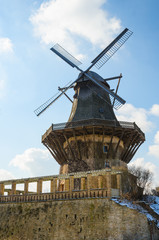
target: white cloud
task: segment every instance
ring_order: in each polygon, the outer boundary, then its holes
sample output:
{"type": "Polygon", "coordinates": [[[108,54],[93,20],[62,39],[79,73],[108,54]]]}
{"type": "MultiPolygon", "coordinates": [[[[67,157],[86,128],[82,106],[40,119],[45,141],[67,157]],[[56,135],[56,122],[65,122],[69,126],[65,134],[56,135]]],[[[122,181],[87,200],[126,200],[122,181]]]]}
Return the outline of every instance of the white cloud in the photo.
{"type": "MultiPolygon", "coordinates": [[[[3,64],[0,64],[0,98],[4,97],[6,93],[6,87],[7,77],[7,73],[5,72],[3,64]]],[[[0,55],[3,54],[5,54],[13,52],[13,45],[10,39],[8,38],[0,38],[0,55]]],[[[1,61],[3,58],[4,57],[1,57],[1,61]]]]}
{"type": "Polygon", "coordinates": [[[159,132],[158,130],[154,138],[154,142],[157,144],[159,144],[159,132]]]}
{"type": "Polygon", "coordinates": [[[12,175],[13,174],[8,171],[4,169],[0,169],[0,180],[5,180],[14,179],[14,176],[12,175]]]}
{"type": "Polygon", "coordinates": [[[154,172],[156,167],[153,163],[149,162],[145,162],[144,159],[145,158],[137,158],[137,159],[130,163],[129,162],[129,166],[143,167],[144,169],[148,169],[152,172],[154,172]]]}
{"type": "Polygon", "coordinates": [[[149,150],[148,154],[149,154],[157,158],[159,158],[159,132],[158,130],[154,138],[154,142],[155,144],[154,145],[150,145],[149,148],[149,150]]]}
{"type": "Polygon", "coordinates": [[[152,187],[156,188],[154,187],[159,186],[159,174],[158,176],[159,167],[151,162],[145,162],[144,158],[138,158],[132,162],[128,164],[128,166],[132,166],[141,167],[148,170],[153,173],[154,178],[153,179],[153,185],[152,187]]]}
{"type": "Polygon", "coordinates": [[[0,79],[0,98],[4,96],[5,94],[4,90],[5,90],[6,81],[4,79],[0,79]]]}
{"type": "Polygon", "coordinates": [[[152,123],[152,122],[148,120],[148,118],[149,112],[143,108],[137,108],[135,107],[131,104],[126,104],[121,108],[116,112],[116,113],[118,120],[122,121],[126,121],[135,122],[142,131],[146,132],[150,130],[153,124],[152,123]]]}
{"type": "Polygon", "coordinates": [[[8,38],[0,38],[0,54],[5,53],[12,52],[13,50],[13,46],[12,41],[8,38]]]}
{"type": "Polygon", "coordinates": [[[4,97],[6,95],[7,91],[7,82],[8,78],[7,80],[7,74],[3,65],[4,64],[0,64],[0,98],[4,97]]]}
{"type": "Polygon", "coordinates": [[[150,114],[157,116],[159,116],[159,105],[158,104],[154,104],[150,110],[150,114]]]}
{"type": "Polygon", "coordinates": [[[121,29],[121,25],[120,20],[115,17],[109,17],[107,12],[102,9],[102,5],[107,1],[105,0],[55,0],[51,0],[44,3],[42,3],[40,7],[30,18],[31,21],[34,26],[34,31],[36,36],[40,37],[42,41],[46,44],[54,43],[58,42],[60,44],[69,51],[70,51],[78,57],[79,51],[79,43],[78,39],[82,38],[86,40],[92,44],[103,48],[114,38],[114,34],[117,34],[121,29]]]}
{"type": "Polygon", "coordinates": [[[21,170],[25,170],[30,171],[31,169],[32,164],[36,161],[40,160],[41,159],[45,161],[46,161],[50,158],[49,153],[47,150],[38,149],[34,148],[31,148],[26,150],[25,149],[24,153],[16,155],[15,158],[12,159],[9,165],[12,165],[21,169],[21,170]]]}
{"type": "Polygon", "coordinates": [[[54,159],[51,156],[48,150],[45,150],[37,148],[31,148],[26,150],[25,149],[24,153],[16,155],[10,162],[9,165],[12,166],[19,168],[19,169],[29,173],[30,176],[46,175],[47,172],[49,172],[49,174],[57,174],[58,172],[58,165],[54,159]]]}
{"type": "Polygon", "coordinates": [[[148,153],[153,156],[157,158],[159,158],[159,144],[157,145],[158,144],[149,146],[149,152],[148,153]]]}

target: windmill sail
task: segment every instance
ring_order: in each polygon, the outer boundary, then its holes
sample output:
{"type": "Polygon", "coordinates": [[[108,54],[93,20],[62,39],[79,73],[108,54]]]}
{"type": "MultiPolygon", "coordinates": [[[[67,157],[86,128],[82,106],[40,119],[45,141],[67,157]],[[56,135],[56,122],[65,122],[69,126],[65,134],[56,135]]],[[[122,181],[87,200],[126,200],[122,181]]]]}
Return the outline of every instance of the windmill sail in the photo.
{"type": "Polygon", "coordinates": [[[60,97],[70,88],[71,88],[71,86],[77,81],[75,80],[76,81],[72,82],[71,81],[65,86],[63,91],[59,94],[59,92],[57,93],[49,99],[34,111],[34,113],[38,116],[42,113],[51,105],[60,97]]]}
{"type": "Polygon", "coordinates": [[[74,57],[63,48],[58,44],[56,44],[49,50],[51,50],[65,61],[70,65],[73,67],[77,67],[82,63],[74,57]]]}
{"type": "Polygon", "coordinates": [[[92,66],[91,67],[95,65],[98,68],[96,69],[100,69],[114,54],[128,39],[132,34],[133,32],[126,28],[125,29],[125,30],[116,37],[117,38],[113,40],[99,55],[91,62],[92,64],[92,66]]]}

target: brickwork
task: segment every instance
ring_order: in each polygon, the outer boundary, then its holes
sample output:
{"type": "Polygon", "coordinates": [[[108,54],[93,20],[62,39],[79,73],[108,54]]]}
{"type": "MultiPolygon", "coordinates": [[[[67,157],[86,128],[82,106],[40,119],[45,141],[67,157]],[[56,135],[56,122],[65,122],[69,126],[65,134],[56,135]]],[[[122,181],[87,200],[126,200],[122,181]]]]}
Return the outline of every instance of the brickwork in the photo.
{"type": "Polygon", "coordinates": [[[124,206],[121,206],[108,199],[84,199],[80,200],[59,201],[32,203],[0,204],[0,210],[1,214],[0,223],[0,239],[3,240],[66,240],[102,240],[106,239],[111,240],[151,240],[149,239],[157,240],[157,237],[152,238],[151,233],[155,237],[158,232],[152,228],[153,224],[149,225],[148,221],[145,215],[142,214],[135,210],[130,209],[124,206]]]}

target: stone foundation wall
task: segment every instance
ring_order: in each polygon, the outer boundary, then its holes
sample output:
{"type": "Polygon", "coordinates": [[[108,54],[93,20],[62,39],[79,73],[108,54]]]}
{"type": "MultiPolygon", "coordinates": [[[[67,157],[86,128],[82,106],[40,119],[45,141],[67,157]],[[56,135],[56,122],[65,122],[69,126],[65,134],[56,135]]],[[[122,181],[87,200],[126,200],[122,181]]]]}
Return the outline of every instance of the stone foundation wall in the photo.
{"type": "Polygon", "coordinates": [[[149,225],[146,216],[135,210],[130,209],[124,206],[121,206],[108,199],[85,199],[81,200],[72,200],[48,202],[32,203],[0,204],[0,240],[71,240],[106,240],[104,239],[113,240],[151,240],[149,239],[157,240],[157,238],[151,238],[153,232],[152,225],[149,225]]]}

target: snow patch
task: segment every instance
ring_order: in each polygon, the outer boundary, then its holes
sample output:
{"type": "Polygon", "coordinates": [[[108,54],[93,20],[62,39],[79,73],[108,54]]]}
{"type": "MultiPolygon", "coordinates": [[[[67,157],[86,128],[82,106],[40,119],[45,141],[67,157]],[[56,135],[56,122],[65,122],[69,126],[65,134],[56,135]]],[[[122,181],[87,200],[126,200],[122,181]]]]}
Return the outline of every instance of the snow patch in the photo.
{"type": "MultiPolygon", "coordinates": [[[[124,200],[113,198],[112,199],[113,201],[121,205],[121,206],[125,206],[131,209],[133,209],[137,210],[141,213],[146,215],[149,222],[150,221],[154,221],[156,224],[158,229],[159,227],[159,221],[150,214],[149,214],[147,210],[146,210],[142,207],[136,204],[135,204],[132,202],[125,199],[124,200]]],[[[150,196],[148,197],[146,202],[149,201],[149,203],[148,203],[150,207],[151,207],[153,211],[159,215],[159,197],[155,196],[150,196]]]]}
{"type": "Polygon", "coordinates": [[[155,196],[148,196],[146,199],[146,201],[154,212],[159,215],[159,197],[155,196]]]}

